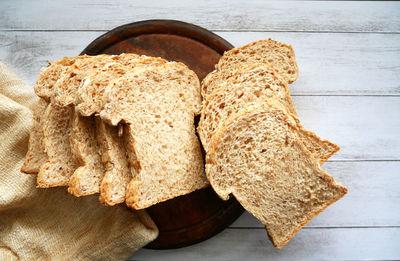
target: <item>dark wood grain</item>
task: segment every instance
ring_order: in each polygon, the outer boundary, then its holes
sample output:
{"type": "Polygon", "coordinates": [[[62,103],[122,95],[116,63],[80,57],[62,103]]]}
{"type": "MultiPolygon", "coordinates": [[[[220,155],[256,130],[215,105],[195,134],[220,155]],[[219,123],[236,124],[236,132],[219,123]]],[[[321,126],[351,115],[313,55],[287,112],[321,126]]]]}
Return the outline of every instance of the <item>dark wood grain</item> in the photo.
{"type": "MultiPolygon", "coordinates": [[[[93,55],[103,53],[111,54],[134,53],[161,57],[168,60],[182,62],[195,71],[201,80],[213,69],[223,52],[232,48],[231,44],[218,36],[200,27],[178,21],[168,20],[150,20],[121,26],[101,36],[92,42],[82,53],[93,55]]],[[[147,246],[147,248],[159,249],[176,248],[190,245],[207,239],[218,233],[227,227],[242,214],[243,210],[239,203],[233,198],[227,201],[221,200],[210,187],[149,207],[148,212],[158,226],[160,233],[158,238],[147,246]]]]}

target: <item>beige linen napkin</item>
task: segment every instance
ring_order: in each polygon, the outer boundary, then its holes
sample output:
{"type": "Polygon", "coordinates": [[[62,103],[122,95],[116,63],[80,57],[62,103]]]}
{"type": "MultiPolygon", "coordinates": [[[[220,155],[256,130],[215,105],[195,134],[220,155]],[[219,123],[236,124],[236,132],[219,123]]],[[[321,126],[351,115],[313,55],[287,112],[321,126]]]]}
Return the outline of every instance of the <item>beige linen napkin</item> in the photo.
{"type": "Polygon", "coordinates": [[[40,189],[36,188],[36,175],[21,174],[20,169],[27,150],[27,145],[32,118],[31,109],[37,99],[33,93],[33,89],[21,80],[0,62],[0,260],[116,260],[127,259],[137,250],[157,237],[158,231],[155,225],[146,212],[129,210],[123,205],[112,207],[102,206],[98,200],[98,195],[76,198],[66,193],[66,188],[40,189]]]}

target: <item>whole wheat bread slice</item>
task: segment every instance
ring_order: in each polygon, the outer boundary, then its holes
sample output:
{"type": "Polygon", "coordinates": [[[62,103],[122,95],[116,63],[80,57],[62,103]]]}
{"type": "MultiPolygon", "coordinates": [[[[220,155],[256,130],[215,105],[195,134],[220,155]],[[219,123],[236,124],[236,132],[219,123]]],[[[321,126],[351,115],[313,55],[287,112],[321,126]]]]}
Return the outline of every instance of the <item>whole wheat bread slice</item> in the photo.
{"type": "Polygon", "coordinates": [[[206,160],[206,170],[207,176],[213,188],[222,199],[227,200],[232,193],[243,207],[263,223],[274,246],[280,249],[305,225],[314,217],[347,193],[347,189],[334,181],[332,177],[319,167],[318,163],[299,140],[297,133],[298,131],[296,122],[281,109],[270,104],[249,106],[230,118],[224,128],[219,129],[212,138],[206,160]]]}
{"type": "Polygon", "coordinates": [[[198,132],[204,148],[207,152],[210,140],[217,128],[221,125],[223,126],[228,118],[247,106],[250,103],[258,103],[273,99],[281,103],[283,108],[296,122],[301,140],[306,147],[321,164],[325,162],[328,158],[340,149],[337,145],[327,140],[322,139],[312,132],[305,129],[295,115],[296,111],[292,102],[289,89],[284,79],[277,75],[266,64],[253,64],[255,65],[245,66],[222,84],[220,89],[215,90],[207,99],[203,108],[198,128],[198,132]]]}
{"type": "Polygon", "coordinates": [[[100,185],[105,173],[105,169],[101,159],[100,151],[96,136],[96,127],[94,117],[84,117],[75,112],[72,116],[70,123],[70,132],[71,130],[70,140],[72,155],[79,166],[74,172],[70,179],[69,184],[68,192],[75,196],[84,196],[94,194],[100,192],[100,185]]]}
{"type": "Polygon", "coordinates": [[[107,87],[105,96],[108,100],[100,114],[101,118],[112,125],[116,125],[122,121],[126,123],[123,134],[131,165],[137,165],[138,173],[129,184],[127,189],[126,200],[127,205],[137,209],[142,209],[165,200],[192,192],[209,185],[205,176],[200,144],[195,134],[194,125],[194,116],[201,104],[200,86],[196,74],[181,63],[170,62],[163,65],[144,67],[126,75],[107,87]]]}
{"type": "Polygon", "coordinates": [[[113,205],[121,203],[125,201],[126,188],[134,174],[136,177],[137,167],[133,166],[132,169],[133,173],[132,174],[128,164],[127,156],[122,137],[118,136],[118,128],[104,123],[99,117],[96,117],[96,128],[97,136],[102,157],[102,161],[105,167],[106,171],[100,187],[100,195],[99,199],[101,203],[112,206],[113,205]]]}
{"type": "Polygon", "coordinates": [[[204,99],[213,91],[215,86],[212,83],[219,80],[223,80],[233,74],[244,65],[247,65],[255,63],[265,63],[272,67],[278,74],[287,79],[289,83],[294,82],[297,78],[299,72],[295,57],[295,54],[291,46],[269,39],[267,40],[261,40],[227,51],[220,59],[216,67],[216,70],[205,77],[202,82],[202,95],[204,99]]]}
{"type": "Polygon", "coordinates": [[[44,188],[60,186],[67,186],[69,182],[70,177],[76,169],[76,163],[72,156],[69,138],[70,134],[69,125],[70,118],[74,112],[72,107],[60,107],[50,102],[46,109],[43,120],[43,144],[47,155],[46,160],[41,166],[37,178],[37,183],[38,187],[44,188]]]}
{"type": "Polygon", "coordinates": [[[46,160],[46,155],[43,144],[43,126],[44,120],[43,120],[46,109],[49,103],[45,100],[43,98],[39,98],[38,102],[33,109],[33,124],[31,128],[30,133],[28,149],[24,162],[21,168],[21,171],[28,174],[38,174],[40,167],[46,160]]]}

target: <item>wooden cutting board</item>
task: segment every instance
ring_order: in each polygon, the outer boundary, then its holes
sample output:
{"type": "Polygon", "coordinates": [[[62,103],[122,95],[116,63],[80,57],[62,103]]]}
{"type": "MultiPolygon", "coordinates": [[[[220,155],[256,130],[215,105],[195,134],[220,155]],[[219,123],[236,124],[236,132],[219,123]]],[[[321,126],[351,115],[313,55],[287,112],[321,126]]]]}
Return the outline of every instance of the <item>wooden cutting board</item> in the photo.
{"type": "MultiPolygon", "coordinates": [[[[146,20],[117,27],[96,39],[83,50],[81,54],[97,55],[102,53],[109,54],[134,53],[160,57],[172,61],[178,61],[184,63],[196,72],[201,81],[208,73],[212,71],[222,54],[233,47],[230,43],[220,37],[205,29],[191,24],[172,20],[146,20]]],[[[147,209],[160,231],[158,238],[145,247],[155,249],[165,249],[183,247],[205,240],[220,232],[228,226],[242,214],[243,209],[237,201],[233,198],[227,201],[221,200],[210,187],[160,203],[147,209]]]]}

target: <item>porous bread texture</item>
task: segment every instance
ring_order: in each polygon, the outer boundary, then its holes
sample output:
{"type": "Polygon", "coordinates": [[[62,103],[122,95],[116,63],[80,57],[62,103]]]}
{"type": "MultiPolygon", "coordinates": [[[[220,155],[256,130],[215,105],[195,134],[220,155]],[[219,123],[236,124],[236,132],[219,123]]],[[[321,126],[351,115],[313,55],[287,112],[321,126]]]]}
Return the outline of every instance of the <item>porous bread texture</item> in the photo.
{"type": "Polygon", "coordinates": [[[279,75],[286,78],[289,83],[294,82],[297,78],[299,73],[294,51],[291,46],[269,39],[267,40],[261,40],[236,48],[230,50],[224,53],[216,66],[216,71],[210,73],[202,82],[202,95],[204,99],[213,92],[215,85],[211,84],[215,81],[223,79],[233,74],[243,66],[255,63],[265,63],[272,67],[279,75]]]}
{"type": "Polygon", "coordinates": [[[77,91],[77,102],[76,108],[79,113],[84,116],[89,116],[101,110],[103,106],[103,100],[104,90],[111,80],[118,78],[124,75],[127,70],[126,66],[122,65],[118,63],[113,63],[103,67],[101,70],[96,70],[88,73],[79,87],[77,91]]]}
{"type": "Polygon", "coordinates": [[[279,102],[282,107],[295,121],[299,130],[300,139],[317,160],[321,164],[325,162],[329,157],[340,149],[337,145],[327,140],[322,139],[312,132],[305,129],[296,116],[296,111],[292,102],[289,89],[284,79],[278,76],[265,64],[253,64],[255,65],[246,66],[220,84],[221,89],[216,89],[207,99],[203,107],[198,128],[198,132],[204,148],[207,152],[210,140],[218,127],[223,128],[227,119],[245,107],[250,103],[260,103],[266,101],[275,102],[279,102]]]}
{"type": "Polygon", "coordinates": [[[96,129],[94,117],[84,117],[75,112],[74,112],[70,121],[70,140],[72,155],[79,167],[74,172],[70,178],[69,183],[68,192],[77,197],[100,193],[100,185],[105,173],[105,169],[101,159],[99,146],[97,142],[96,133],[96,129]]]}
{"type": "Polygon", "coordinates": [[[117,62],[107,64],[103,67],[101,69],[88,72],[86,76],[83,80],[77,91],[77,102],[76,100],[77,109],[81,115],[88,116],[100,112],[103,107],[104,99],[104,91],[106,87],[111,81],[123,76],[126,73],[133,70],[138,67],[163,64],[167,62],[165,59],[151,57],[125,54],[111,58],[117,62]]]}
{"type": "Polygon", "coordinates": [[[34,87],[35,92],[39,97],[43,98],[48,101],[53,97],[54,87],[56,83],[59,79],[62,74],[72,65],[76,62],[80,62],[91,57],[92,56],[82,55],[83,56],[71,57],[65,57],[52,63],[47,67],[41,68],[40,73],[34,87]]]}
{"type": "Polygon", "coordinates": [[[286,77],[290,83],[294,82],[297,78],[299,73],[293,48],[289,45],[270,39],[264,40],[259,40],[243,46],[241,47],[232,49],[224,53],[217,65],[217,70],[222,71],[234,64],[236,66],[240,66],[244,63],[252,63],[259,62],[266,63],[273,67],[279,74],[286,77]]]}
{"type": "Polygon", "coordinates": [[[76,60],[72,65],[67,67],[66,70],[61,73],[58,80],[53,87],[54,91],[52,97],[56,105],[63,107],[71,105],[75,105],[77,102],[77,92],[79,87],[83,80],[90,71],[99,69],[107,64],[115,61],[108,55],[98,55],[96,56],[91,56],[85,59],[76,60]]]}
{"type": "MultiPolygon", "coordinates": [[[[101,203],[111,206],[125,201],[126,188],[132,177],[132,175],[128,164],[126,152],[122,137],[119,137],[118,132],[118,128],[104,123],[99,117],[95,117],[96,123],[96,130],[103,163],[105,167],[105,174],[100,187],[100,195],[99,199],[101,203]]],[[[137,168],[133,168],[134,174],[137,168]]]]}
{"type": "MultiPolygon", "coordinates": [[[[169,62],[161,65],[140,66],[131,72],[116,80],[109,83],[104,92],[105,102],[103,109],[100,113],[101,118],[110,124],[115,126],[123,120],[126,120],[132,117],[132,108],[131,104],[135,104],[141,101],[136,97],[129,97],[130,90],[134,89],[126,78],[130,78],[139,88],[140,97],[147,98],[146,94],[156,95],[155,91],[161,88],[160,86],[168,86],[166,90],[161,89],[159,94],[166,93],[167,97],[170,93],[174,98],[176,90],[179,90],[179,99],[188,111],[197,115],[201,112],[202,102],[200,91],[200,84],[197,75],[184,64],[177,62],[169,62]],[[150,82],[157,86],[151,86],[147,94],[145,88],[141,87],[141,82],[146,83],[146,76],[151,77],[150,82]],[[176,88],[171,88],[174,83],[176,88]]],[[[151,102],[149,99],[149,105],[151,102]]]]}
{"type": "Polygon", "coordinates": [[[29,139],[28,150],[25,159],[20,171],[29,174],[38,174],[40,167],[46,160],[46,155],[43,144],[43,125],[44,121],[43,118],[47,107],[49,103],[45,100],[43,98],[39,98],[38,102],[33,109],[33,124],[30,131],[30,135],[29,139]]]}
{"type": "Polygon", "coordinates": [[[296,122],[287,115],[284,111],[266,103],[251,106],[241,111],[229,119],[225,127],[218,130],[212,138],[206,160],[206,170],[207,176],[213,188],[222,199],[227,200],[232,193],[243,207],[263,223],[274,246],[280,249],[305,225],[314,217],[347,193],[347,189],[338,183],[320,167],[313,157],[298,139],[296,122]]]}
{"type": "Polygon", "coordinates": [[[134,164],[138,171],[129,184],[127,189],[126,200],[127,205],[136,209],[142,209],[168,199],[183,195],[204,187],[209,184],[205,175],[200,144],[195,134],[194,123],[194,116],[201,104],[201,99],[198,79],[195,73],[180,63],[171,62],[164,65],[143,67],[123,76],[111,85],[107,86],[106,92],[107,102],[100,114],[101,118],[112,125],[116,125],[122,121],[127,124],[124,129],[123,135],[125,142],[131,169],[134,164]]]}
{"type": "Polygon", "coordinates": [[[45,162],[41,166],[37,178],[37,185],[41,188],[46,188],[60,186],[67,186],[70,178],[77,166],[72,156],[69,138],[70,134],[69,123],[73,111],[73,107],[60,107],[52,103],[47,106],[43,119],[43,143],[47,157],[45,162]]]}

